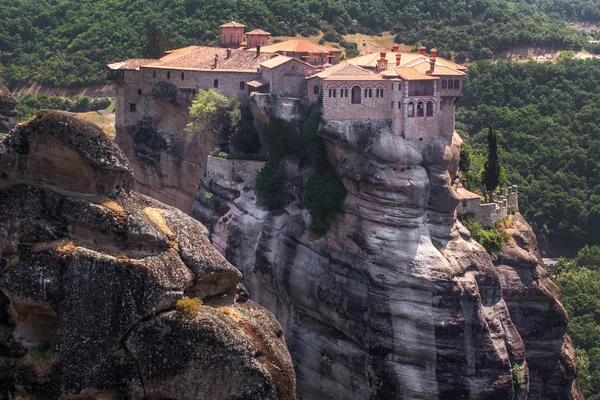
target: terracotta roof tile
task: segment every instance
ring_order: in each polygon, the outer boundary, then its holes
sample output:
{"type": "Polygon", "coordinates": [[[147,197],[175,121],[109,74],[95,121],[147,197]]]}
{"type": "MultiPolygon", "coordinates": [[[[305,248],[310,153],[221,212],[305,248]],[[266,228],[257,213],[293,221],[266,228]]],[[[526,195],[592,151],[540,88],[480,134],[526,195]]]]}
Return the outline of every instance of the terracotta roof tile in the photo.
{"type": "Polygon", "coordinates": [[[138,58],[134,59],[130,59],[120,62],[112,63],[107,65],[108,68],[114,70],[137,70],[141,66],[159,62],[159,59],[153,59],[138,58]]]}
{"type": "Polygon", "coordinates": [[[268,60],[262,62],[259,64],[263,67],[270,68],[274,68],[278,66],[282,65],[294,59],[291,57],[284,56],[280,55],[277,56],[272,58],[268,60]]]}
{"type": "Polygon", "coordinates": [[[390,70],[386,70],[383,74],[383,76],[388,77],[395,77],[397,76],[405,80],[435,80],[439,79],[439,77],[428,75],[424,73],[420,72],[414,68],[402,67],[397,67],[390,70]]]}
{"type": "Polygon", "coordinates": [[[332,47],[324,46],[314,43],[308,41],[303,39],[297,38],[261,47],[262,52],[270,53],[274,53],[282,51],[289,52],[305,53],[309,53],[311,50],[320,49],[326,50],[327,52],[334,53],[340,53],[343,51],[341,49],[337,49],[332,47]]]}
{"type": "Polygon", "coordinates": [[[210,69],[214,67],[215,55],[218,55],[217,65],[217,69],[239,70],[255,69],[259,67],[260,63],[271,58],[271,54],[262,54],[257,57],[255,52],[250,52],[243,49],[231,49],[229,58],[227,55],[227,49],[216,47],[189,46],[191,47],[174,50],[156,62],[144,65],[150,67],[167,68],[210,69]]]}
{"type": "Polygon", "coordinates": [[[371,75],[334,75],[323,78],[323,80],[330,81],[368,81],[383,80],[383,77],[381,75],[373,74],[371,75]]]}
{"type": "Polygon", "coordinates": [[[483,197],[469,191],[461,185],[456,190],[457,195],[460,201],[461,200],[476,199],[480,199],[483,197]]]}
{"type": "Polygon", "coordinates": [[[251,31],[250,31],[245,34],[247,35],[270,35],[272,34],[261,29],[256,29],[251,31]]]}
{"type": "Polygon", "coordinates": [[[230,27],[241,28],[246,26],[242,24],[235,21],[233,21],[220,25],[220,28],[226,27],[230,27]]]}
{"type": "Polygon", "coordinates": [[[308,78],[316,77],[325,78],[332,75],[337,75],[335,76],[344,75],[374,75],[372,72],[355,65],[345,61],[343,61],[338,64],[328,68],[308,78]]]}

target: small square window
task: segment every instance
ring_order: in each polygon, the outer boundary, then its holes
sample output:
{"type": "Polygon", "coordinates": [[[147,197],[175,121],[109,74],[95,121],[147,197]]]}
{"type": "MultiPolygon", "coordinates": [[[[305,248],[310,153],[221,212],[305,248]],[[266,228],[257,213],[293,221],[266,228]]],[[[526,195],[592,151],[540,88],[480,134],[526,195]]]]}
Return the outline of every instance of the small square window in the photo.
{"type": "Polygon", "coordinates": [[[136,110],[136,104],[134,103],[130,103],[130,112],[135,112],[136,110]]]}

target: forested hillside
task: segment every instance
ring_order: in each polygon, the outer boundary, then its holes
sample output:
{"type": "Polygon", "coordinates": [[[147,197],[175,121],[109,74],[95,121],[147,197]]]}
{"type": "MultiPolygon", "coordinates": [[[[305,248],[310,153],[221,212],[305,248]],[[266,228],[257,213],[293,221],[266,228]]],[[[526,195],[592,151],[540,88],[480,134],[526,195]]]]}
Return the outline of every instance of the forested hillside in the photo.
{"type": "Polygon", "coordinates": [[[327,33],[327,38],[339,39],[341,34],[359,32],[373,34],[389,30],[396,34],[396,41],[412,45],[421,43],[429,47],[436,46],[444,57],[454,57],[459,61],[489,58],[494,53],[518,46],[539,46],[580,49],[583,43],[583,35],[567,27],[566,19],[583,20],[600,20],[599,2],[593,0],[565,1],[533,0],[529,2],[498,0],[457,1],[451,0],[217,0],[12,0],[3,2],[0,13],[0,62],[4,67],[4,80],[11,87],[35,81],[54,86],[81,85],[101,82],[104,78],[103,63],[142,55],[142,44],[147,33],[154,27],[163,31],[174,47],[191,44],[214,44],[218,40],[219,24],[234,18],[252,28],[261,27],[276,35],[315,34],[318,28],[327,33]]]}
{"type": "MultiPolygon", "coordinates": [[[[600,244],[600,139],[600,59],[578,60],[563,56],[555,63],[479,62],[469,68],[457,117],[459,130],[471,137],[466,141],[475,155],[485,155],[487,127],[492,126],[497,130],[500,144],[500,158],[510,182],[519,185],[520,208],[541,240],[547,239],[555,246],[576,250],[586,244],[600,244]]],[[[471,169],[478,169],[481,163],[471,163],[471,169]]]]}

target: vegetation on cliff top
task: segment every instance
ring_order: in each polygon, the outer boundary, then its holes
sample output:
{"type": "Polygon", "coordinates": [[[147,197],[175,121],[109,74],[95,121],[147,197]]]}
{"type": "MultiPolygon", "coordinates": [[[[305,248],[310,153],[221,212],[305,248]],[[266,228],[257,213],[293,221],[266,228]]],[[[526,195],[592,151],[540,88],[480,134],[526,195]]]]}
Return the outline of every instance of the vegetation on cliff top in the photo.
{"type": "Polygon", "coordinates": [[[568,331],[577,349],[578,371],[579,382],[585,398],[591,399],[600,396],[600,264],[600,246],[588,247],[586,246],[578,252],[577,257],[571,261],[560,259],[556,267],[554,280],[561,292],[564,305],[570,317],[568,331]]]}
{"type": "Polygon", "coordinates": [[[393,2],[385,0],[210,0],[155,1],[141,0],[39,0],[14,0],[2,5],[0,11],[0,63],[5,66],[5,79],[9,87],[35,82],[57,86],[83,85],[103,82],[105,77],[103,67],[105,63],[147,55],[169,44],[175,47],[194,44],[216,44],[219,39],[219,24],[232,19],[245,23],[250,29],[261,28],[278,35],[315,34],[319,28],[330,38],[339,39],[339,34],[356,33],[375,34],[389,30],[398,35],[395,40],[410,45],[424,44],[429,47],[437,46],[441,56],[449,57],[455,54],[457,60],[487,58],[496,53],[518,46],[537,46],[580,49],[583,44],[583,35],[567,27],[565,20],[600,21],[600,7],[595,0],[581,0],[577,2],[486,0],[467,2],[447,0],[405,0],[393,2]],[[157,46],[148,43],[148,37],[161,45],[157,46]]]}
{"type": "Polygon", "coordinates": [[[494,126],[498,133],[500,159],[509,181],[519,186],[520,210],[534,229],[540,239],[575,250],[583,245],[600,243],[600,183],[600,59],[578,60],[563,55],[556,63],[480,62],[471,66],[467,75],[457,115],[457,129],[467,135],[467,145],[474,156],[470,163],[480,164],[486,153],[488,125],[494,126]]]}

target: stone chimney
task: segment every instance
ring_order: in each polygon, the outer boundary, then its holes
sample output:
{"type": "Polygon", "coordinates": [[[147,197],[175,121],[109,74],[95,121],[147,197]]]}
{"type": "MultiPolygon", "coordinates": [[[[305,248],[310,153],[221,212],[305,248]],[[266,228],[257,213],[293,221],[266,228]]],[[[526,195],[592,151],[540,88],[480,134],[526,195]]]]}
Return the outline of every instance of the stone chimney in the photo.
{"type": "Polygon", "coordinates": [[[261,47],[262,46],[258,45],[256,47],[256,57],[258,58],[260,56],[261,52],[261,47]]]}
{"type": "Polygon", "coordinates": [[[226,59],[229,59],[231,56],[231,50],[232,49],[228,48],[226,50],[226,59]]]}
{"type": "Polygon", "coordinates": [[[396,66],[400,66],[401,62],[401,53],[396,53],[396,66]]]}
{"type": "Polygon", "coordinates": [[[392,52],[398,52],[399,50],[399,46],[398,44],[394,44],[392,47],[392,52]]]}
{"type": "Polygon", "coordinates": [[[434,72],[437,55],[437,51],[434,47],[430,52],[430,70],[427,72],[432,73],[434,72]]]}
{"type": "Polygon", "coordinates": [[[386,70],[388,67],[388,62],[386,56],[387,52],[382,50],[380,53],[380,58],[377,62],[377,70],[386,70]]]}
{"type": "Polygon", "coordinates": [[[420,54],[422,55],[426,55],[426,48],[425,46],[421,46],[419,49],[420,54]]]}
{"type": "Polygon", "coordinates": [[[219,57],[218,54],[215,54],[213,68],[217,68],[218,66],[218,61],[219,57]]]}

